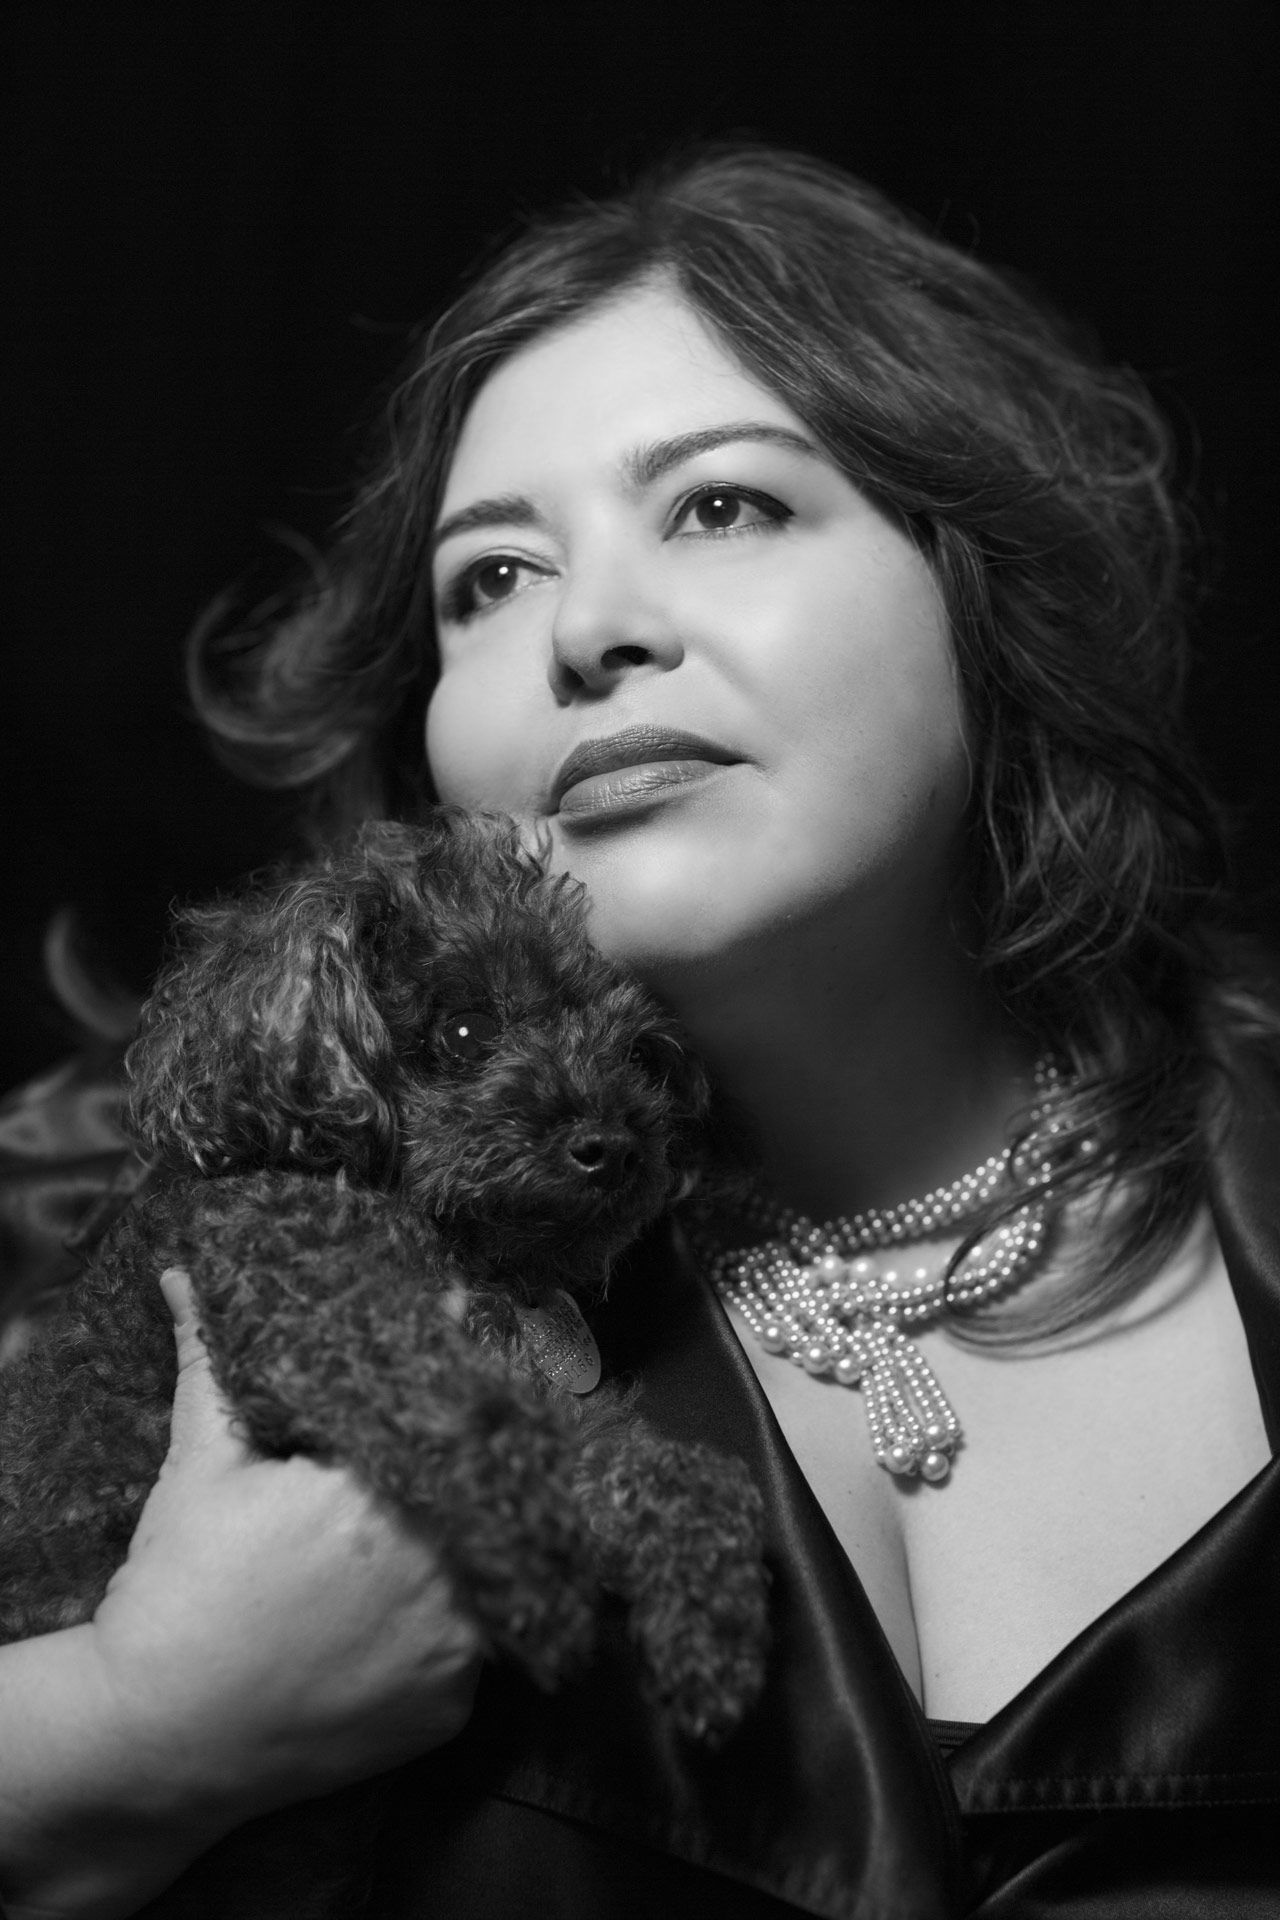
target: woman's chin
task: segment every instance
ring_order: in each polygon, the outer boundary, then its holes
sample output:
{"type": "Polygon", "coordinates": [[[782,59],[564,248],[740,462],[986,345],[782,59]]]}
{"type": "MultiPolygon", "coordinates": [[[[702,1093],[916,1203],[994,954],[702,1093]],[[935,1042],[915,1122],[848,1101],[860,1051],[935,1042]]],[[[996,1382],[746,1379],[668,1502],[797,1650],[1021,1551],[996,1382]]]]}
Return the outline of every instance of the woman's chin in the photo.
{"type": "Polygon", "coordinates": [[[588,923],[593,941],[603,954],[655,986],[672,974],[695,968],[702,970],[728,958],[743,936],[743,929],[733,923],[741,917],[741,901],[735,902],[735,913],[725,914],[704,887],[684,882],[674,863],[663,873],[646,872],[642,864],[629,871],[624,864],[591,866],[586,862],[568,868],[587,887],[588,923]]]}
{"type": "Polygon", "coordinates": [[[710,875],[685,875],[669,868],[659,884],[641,885],[639,875],[602,873],[586,879],[589,905],[588,923],[593,940],[602,953],[637,976],[661,996],[678,1003],[689,989],[721,981],[726,988],[747,969],[757,974],[768,953],[796,932],[800,915],[768,897],[756,899],[740,882],[735,886],[710,875]]]}
{"type": "Polygon", "coordinates": [[[566,832],[557,818],[551,819],[552,866],[582,882],[588,895],[590,933],[601,951],[663,993],[674,992],[678,983],[722,979],[726,986],[775,967],[787,970],[815,949],[849,948],[867,901],[880,895],[876,865],[849,856],[847,825],[842,824],[840,848],[814,847],[788,816],[757,809],[712,810],[705,806],[664,810],[626,830],[581,834],[566,832]]]}

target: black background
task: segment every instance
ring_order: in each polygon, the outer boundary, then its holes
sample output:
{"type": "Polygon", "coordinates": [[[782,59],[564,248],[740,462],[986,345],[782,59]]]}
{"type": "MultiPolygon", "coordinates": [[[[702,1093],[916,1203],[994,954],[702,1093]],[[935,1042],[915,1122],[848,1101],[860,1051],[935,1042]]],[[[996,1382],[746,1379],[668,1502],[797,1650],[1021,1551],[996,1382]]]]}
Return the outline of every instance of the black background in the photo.
{"type": "Polygon", "coordinates": [[[1280,821],[1275,652],[1276,8],[1265,0],[1176,5],[878,0],[834,6],[707,0],[678,5],[395,5],[111,6],[11,6],[5,26],[3,300],[5,787],[4,1082],[59,1056],[68,1033],[41,981],[40,930],[57,905],[76,902],[96,961],[139,987],[153,965],[169,900],[218,886],[271,852],[281,829],[278,803],[239,789],[212,766],[183,708],[180,638],[213,593],[270,561],[280,528],[319,539],[339,506],[372,399],[400,359],[407,327],[441,300],[478,245],[548,198],[607,189],[675,138],[741,132],[801,146],[851,167],[904,201],[950,240],[1022,271],[1149,379],[1175,423],[1203,529],[1209,588],[1200,616],[1193,711],[1200,747],[1238,819],[1240,877],[1256,924],[1280,935],[1272,846],[1280,821]]]}

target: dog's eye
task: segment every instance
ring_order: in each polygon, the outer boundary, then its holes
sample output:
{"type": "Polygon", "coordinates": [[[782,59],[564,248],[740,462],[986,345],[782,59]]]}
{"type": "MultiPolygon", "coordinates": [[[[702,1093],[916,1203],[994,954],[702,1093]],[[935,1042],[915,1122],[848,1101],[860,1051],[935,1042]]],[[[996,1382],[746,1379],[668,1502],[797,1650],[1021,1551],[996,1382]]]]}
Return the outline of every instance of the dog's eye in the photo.
{"type": "Polygon", "coordinates": [[[490,1014],[478,1008],[444,1015],[438,1024],[435,1035],[443,1052],[454,1061],[467,1064],[479,1061],[491,1050],[499,1035],[499,1022],[490,1014]]]}

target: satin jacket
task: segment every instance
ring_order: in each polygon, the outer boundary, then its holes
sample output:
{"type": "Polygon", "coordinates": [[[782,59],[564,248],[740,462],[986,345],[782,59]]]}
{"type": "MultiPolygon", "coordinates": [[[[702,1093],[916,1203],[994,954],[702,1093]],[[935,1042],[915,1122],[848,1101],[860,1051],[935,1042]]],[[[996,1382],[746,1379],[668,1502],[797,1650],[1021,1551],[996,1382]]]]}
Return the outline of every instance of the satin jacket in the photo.
{"type": "MultiPolygon", "coordinates": [[[[754,1920],[798,1914],[854,1920],[1276,1920],[1280,1913],[1280,1467],[1273,1461],[1162,1566],[1098,1618],[995,1717],[944,1763],[853,1571],[785,1443],[751,1367],[718,1305],[665,1227],[631,1257],[594,1322],[608,1374],[640,1380],[643,1413],[668,1432],[737,1452],[754,1474],[768,1505],[775,1644],[764,1702],[719,1756],[674,1742],[641,1702],[621,1623],[607,1618],[599,1657],[587,1675],[550,1701],[499,1672],[486,1673],[472,1722],[461,1737],[388,1781],[390,1808],[372,1920],[754,1920]]],[[[112,1075],[73,1067],[19,1096],[0,1114],[0,1247],[25,1271],[57,1270],[59,1245],[121,1165],[112,1075]]],[[[1212,1202],[1274,1455],[1280,1430],[1280,1095],[1260,1078],[1241,1084],[1232,1131],[1212,1170],[1212,1202]]]]}

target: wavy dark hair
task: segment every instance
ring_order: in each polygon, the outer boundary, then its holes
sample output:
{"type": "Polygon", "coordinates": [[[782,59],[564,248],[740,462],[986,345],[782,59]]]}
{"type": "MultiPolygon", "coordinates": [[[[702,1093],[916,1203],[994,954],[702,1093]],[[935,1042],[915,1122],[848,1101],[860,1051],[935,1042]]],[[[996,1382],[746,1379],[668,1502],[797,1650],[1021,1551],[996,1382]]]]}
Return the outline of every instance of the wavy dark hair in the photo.
{"type": "Polygon", "coordinates": [[[1074,1088],[1058,1116],[1052,1183],[1062,1194],[1124,1191],[1093,1238],[1091,1267],[1047,1299],[1042,1288],[969,1322],[973,1338],[1029,1337],[1079,1323],[1133,1290],[1170,1251],[1202,1198],[1215,1033],[1248,996],[1223,989],[1208,926],[1220,864],[1220,831],[1180,726],[1185,657],[1182,541],[1167,430],[1137,379],[1099,364],[1018,284],[932,236],[867,185],[806,156],[738,143],[686,152],[603,203],[579,202],[531,224],[500,249],[421,339],[387,408],[369,470],[328,554],[286,611],[232,630],[209,622],[192,644],[191,690],[224,760],[251,780],[303,790],[318,833],[375,813],[411,815],[431,798],[422,722],[436,667],[428,542],[468,405],[492,369],[526,344],[638,282],[665,277],[757,381],[784,400],[854,483],[918,543],[945,595],[973,740],[971,875],[981,968],[1017,1021],[1070,1071],[1074,1088]]]}

